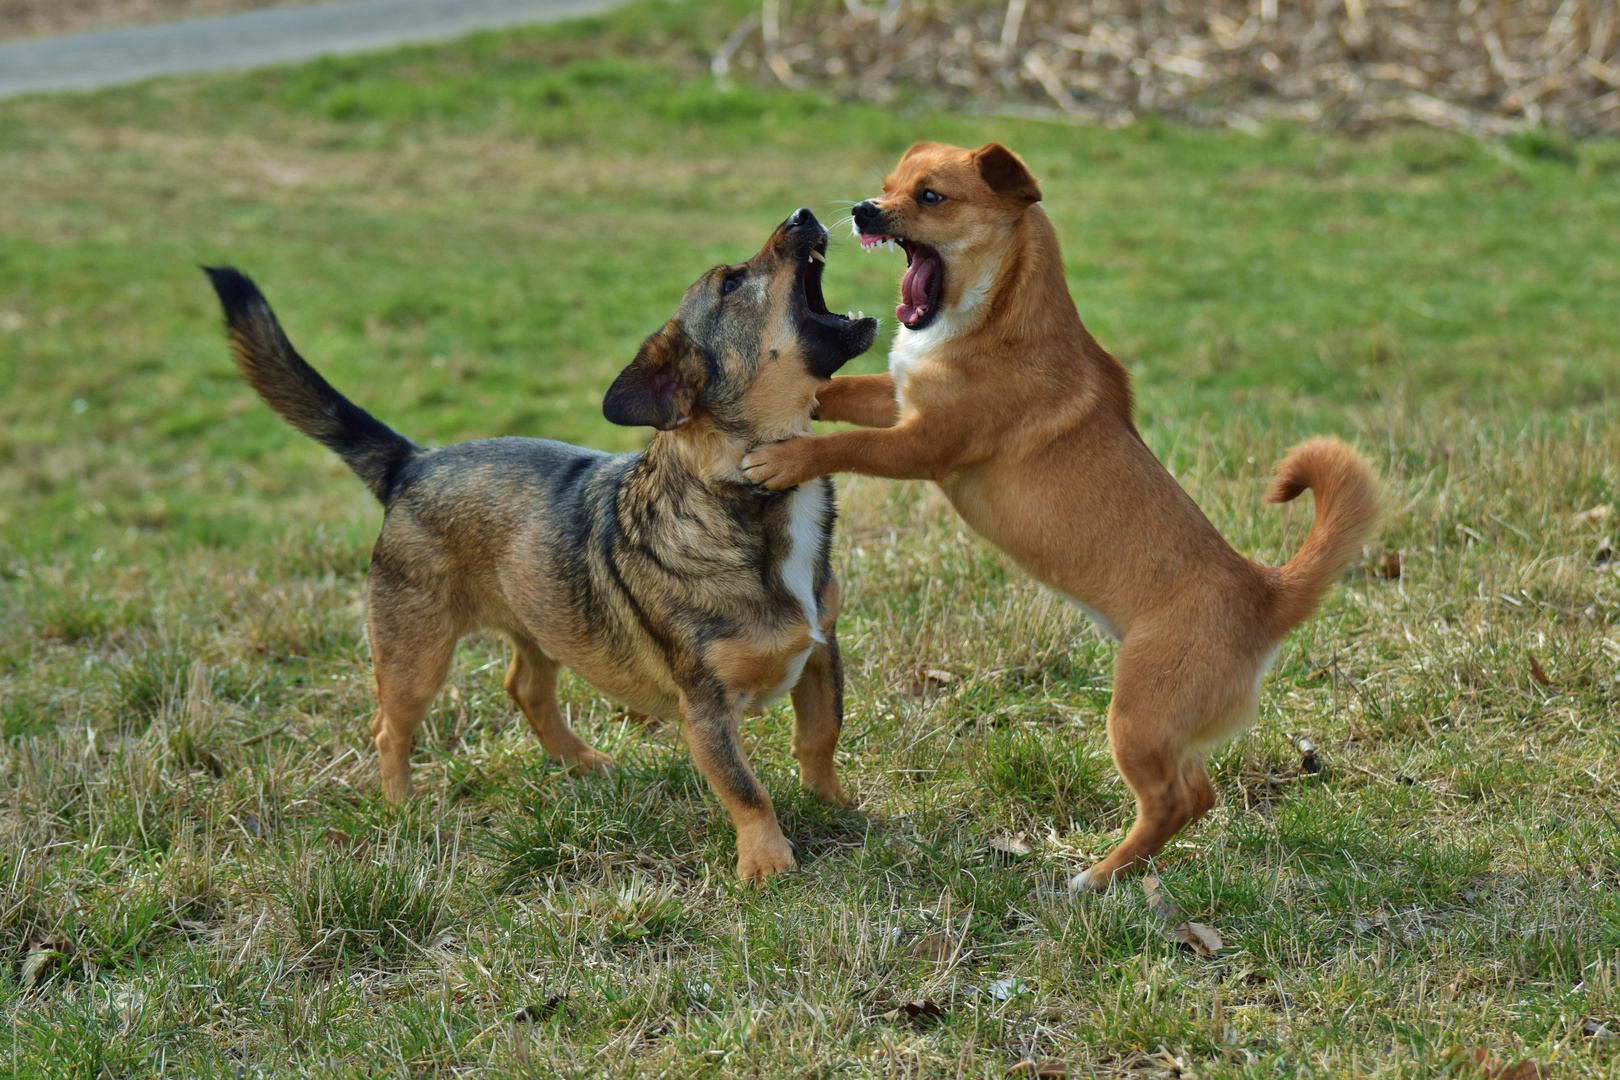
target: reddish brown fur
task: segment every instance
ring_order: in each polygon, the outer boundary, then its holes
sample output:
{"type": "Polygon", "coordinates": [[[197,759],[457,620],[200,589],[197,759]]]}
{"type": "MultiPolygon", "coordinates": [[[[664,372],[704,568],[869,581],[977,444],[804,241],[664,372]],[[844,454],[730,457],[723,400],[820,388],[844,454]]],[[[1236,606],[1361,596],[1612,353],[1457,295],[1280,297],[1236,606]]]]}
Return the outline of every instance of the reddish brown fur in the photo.
{"type": "Polygon", "coordinates": [[[1317,494],[1317,519],[1301,551],[1283,568],[1257,566],[1232,549],[1144,444],[1135,427],[1129,373],[1087,333],[1067,289],[1057,237],[1038,200],[1040,188],[1018,159],[998,143],[973,151],[923,143],[909,150],[875,201],[884,233],[929,245],[941,254],[946,269],[939,313],[925,330],[899,330],[888,375],[836,378],[818,394],[819,419],[875,426],[763,446],[743,461],[751,477],[774,488],[839,471],[938,482],[964,519],[1038,578],[1081,605],[1121,642],[1107,727],[1116,763],[1137,798],[1137,822],[1116,850],[1077,879],[1076,887],[1105,887],[1116,873],[1135,870],[1213,805],[1216,797],[1203,763],[1207,748],[1244,728],[1255,715],[1259,682],[1283,634],[1308,617],[1376,519],[1376,497],[1367,467],[1351,449],[1333,440],[1316,439],[1297,448],[1281,465],[1272,501],[1290,500],[1308,487],[1317,494]],[[937,206],[921,201],[930,189],[947,197],[937,206]]]}

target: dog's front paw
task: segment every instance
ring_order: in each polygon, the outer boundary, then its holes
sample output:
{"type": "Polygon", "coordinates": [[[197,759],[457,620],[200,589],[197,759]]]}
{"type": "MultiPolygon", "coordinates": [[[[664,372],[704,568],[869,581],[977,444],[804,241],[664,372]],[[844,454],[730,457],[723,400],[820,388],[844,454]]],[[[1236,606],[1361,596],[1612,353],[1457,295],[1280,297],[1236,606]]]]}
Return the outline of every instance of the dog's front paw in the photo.
{"type": "Polygon", "coordinates": [[[813,443],[813,437],[804,437],[760,446],[742,458],[742,468],[749,481],[772,490],[786,490],[817,476],[810,466],[803,444],[813,443]]]}
{"type": "Polygon", "coordinates": [[[742,881],[753,884],[760,884],[767,878],[776,874],[798,870],[792,844],[777,830],[774,834],[762,833],[747,839],[740,833],[738,839],[738,876],[742,881]]]}

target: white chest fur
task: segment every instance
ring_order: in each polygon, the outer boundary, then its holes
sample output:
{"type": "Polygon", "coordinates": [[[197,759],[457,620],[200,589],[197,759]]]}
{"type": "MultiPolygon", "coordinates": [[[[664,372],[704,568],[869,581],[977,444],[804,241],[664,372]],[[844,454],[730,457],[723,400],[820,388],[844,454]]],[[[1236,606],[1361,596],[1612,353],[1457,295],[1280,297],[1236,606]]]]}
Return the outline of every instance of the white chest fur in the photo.
{"type": "Polygon", "coordinates": [[[928,363],[934,351],[974,325],[980,317],[980,310],[994,281],[1000,263],[999,258],[983,269],[979,276],[963,293],[957,302],[942,309],[930,325],[917,332],[900,325],[892,344],[889,359],[890,373],[895,382],[897,396],[903,405],[906,401],[907,385],[911,377],[928,363]]]}
{"type": "MultiPolygon", "coordinates": [[[[788,550],[780,564],[780,576],[783,584],[798,602],[809,625],[810,638],[816,643],[825,643],[826,638],[819,624],[817,599],[814,591],[817,562],[823,540],[829,504],[829,484],[819,479],[797,487],[789,495],[787,540],[788,550]]],[[[757,704],[762,707],[778,699],[798,684],[814,644],[789,660],[783,680],[757,704]]]]}
{"type": "Polygon", "coordinates": [[[799,486],[788,494],[788,549],[780,564],[780,574],[783,585],[797,599],[810,626],[810,634],[813,641],[824,644],[825,638],[819,626],[817,598],[814,591],[817,563],[824,537],[829,505],[829,484],[819,479],[799,486]]]}

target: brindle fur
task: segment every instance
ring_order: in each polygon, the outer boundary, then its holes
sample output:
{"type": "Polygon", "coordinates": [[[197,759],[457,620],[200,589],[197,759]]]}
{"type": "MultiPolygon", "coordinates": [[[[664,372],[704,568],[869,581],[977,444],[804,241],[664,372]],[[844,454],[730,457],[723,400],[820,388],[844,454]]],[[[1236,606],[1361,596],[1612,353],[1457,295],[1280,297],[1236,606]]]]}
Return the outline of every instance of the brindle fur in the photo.
{"type": "Polygon", "coordinates": [[[660,428],[645,453],[610,455],[544,439],[502,438],[423,450],[347,401],[297,355],[253,282],[232,269],[208,269],[224,308],[233,357],[254,387],[285,420],[341,455],[386,507],[369,575],[369,631],[379,703],[373,726],[384,792],[397,800],[410,791],[409,758],[417,729],[446,677],[457,640],[478,628],[503,632],[515,650],[504,684],[547,752],[581,772],[605,770],[613,761],[571,731],[556,702],[556,675],[563,664],[639,713],[680,718],[695,762],[730,812],[738,832],[738,874],[751,881],[794,867],[792,851],[736,737],[742,716],[790,690],[795,710],[793,749],[805,787],[834,802],[846,801],[832,757],[842,721],[842,670],[834,628],[839,593],[828,562],[835,507],[831,482],[821,478],[786,492],[765,492],[742,476],[740,458],[753,445],[806,433],[816,390],[842,363],[870,347],[876,323],[826,315],[811,251],[825,251],[826,232],[807,210],[799,210],[748,263],[713,269],[688,290],[674,318],[648,339],[603,400],[609,420],[660,428]]]}

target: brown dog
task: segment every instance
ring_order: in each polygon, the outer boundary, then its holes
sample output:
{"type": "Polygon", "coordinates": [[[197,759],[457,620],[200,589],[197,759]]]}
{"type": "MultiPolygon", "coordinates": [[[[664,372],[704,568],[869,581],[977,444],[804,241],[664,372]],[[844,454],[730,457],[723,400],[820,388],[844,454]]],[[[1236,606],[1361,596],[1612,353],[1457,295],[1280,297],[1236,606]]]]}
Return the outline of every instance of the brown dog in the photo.
{"type": "Polygon", "coordinates": [[[828,562],[835,508],[831,481],[819,480],[782,494],[763,491],[744,478],[739,463],[748,446],[808,432],[815,392],[844,362],[871,346],[876,321],[829,314],[820,291],[828,235],[808,209],[789,216],[753,260],[708,271],[687,291],[674,318],[650,336],[604,397],[604,413],[615,422],[660,429],[645,453],[612,455],[541,439],[497,438],[429,450],[418,447],[342,397],[295,352],[255,285],[233,269],[208,270],[225,311],[234,360],[258,392],[289,424],[337,452],[383,503],[386,514],[370,568],[368,626],[380,707],[373,724],[384,793],[396,799],[407,795],[414,737],[448,671],[458,639],[482,627],[505,634],[515,647],[505,686],[549,754],[583,772],[607,768],[612,761],[571,731],[556,703],[556,680],[562,664],[642,714],[680,718],[692,757],[731,815],[738,834],[738,875],[752,881],[794,867],[792,849],[737,740],[739,719],[790,691],[796,715],[792,746],[804,787],[833,802],[846,802],[833,759],[842,719],[842,669],[834,630],[839,592],[828,562]]]}
{"type": "Polygon", "coordinates": [[[877,197],[853,208],[863,246],[896,241],[908,256],[889,375],[836,378],[818,393],[818,419],[875,427],[765,445],[743,460],[749,476],[775,490],[836,471],[937,482],[969,525],[1071,601],[1120,642],[1107,726],[1114,758],[1137,801],[1136,823],[1116,850],[1073,880],[1076,889],[1106,887],[1117,873],[1135,870],[1216,801],[1204,762],[1206,751],[1253,721],[1261,680],[1286,632],[1308,618],[1377,518],[1376,496],[1368,468],[1351,449],[1331,439],[1314,439],[1283,460],[1268,500],[1287,502],[1309,487],[1317,499],[1317,520],[1298,554],[1281,569],[1256,565],[1234,551],[1148,449],[1134,426],[1128,373],[1084,328],[1066,286],[1056,233],[1040,205],[1040,187],[1017,156],[995,142],[973,151],[926,142],[910,148],[877,197]]]}

